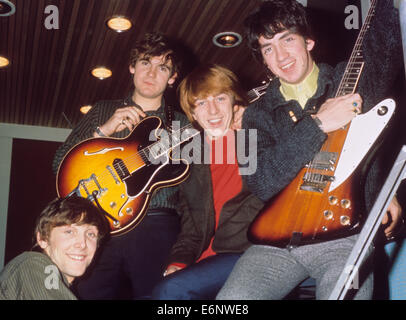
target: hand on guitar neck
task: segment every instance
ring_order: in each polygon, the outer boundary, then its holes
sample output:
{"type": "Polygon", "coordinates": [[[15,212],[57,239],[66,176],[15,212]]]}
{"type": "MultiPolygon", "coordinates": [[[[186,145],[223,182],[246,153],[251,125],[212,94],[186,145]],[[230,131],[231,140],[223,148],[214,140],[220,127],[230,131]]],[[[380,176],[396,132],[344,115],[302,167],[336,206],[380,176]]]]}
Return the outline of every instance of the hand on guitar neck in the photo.
{"type": "Polygon", "coordinates": [[[319,125],[322,130],[326,133],[331,132],[343,127],[351,121],[357,114],[361,112],[362,108],[362,99],[360,95],[356,93],[357,94],[349,94],[329,99],[321,106],[317,114],[313,115],[313,118],[317,117],[321,123],[319,125]]]}
{"type": "Polygon", "coordinates": [[[93,136],[95,137],[106,136],[111,136],[114,132],[119,132],[127,128],[131,131],[146,115],[142,110],[138,108],[133,106],[128,107],[120,108],[116,110],[109,120],[98,128],[100,132],[95,132],[93,136]]]}

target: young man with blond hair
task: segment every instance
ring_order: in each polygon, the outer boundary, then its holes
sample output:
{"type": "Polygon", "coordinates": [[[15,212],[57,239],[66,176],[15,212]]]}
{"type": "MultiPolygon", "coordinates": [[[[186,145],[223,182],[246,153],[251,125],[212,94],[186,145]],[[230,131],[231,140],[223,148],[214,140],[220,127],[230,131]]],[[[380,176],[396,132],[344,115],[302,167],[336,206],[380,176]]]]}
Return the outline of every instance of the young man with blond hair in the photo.
{"type": "MultiPolygon", "coordinates": [[[[166,300],[213,299],[227,278],[238,258],[250,245],[246,235],[248,226],[262,206],[262,202],[247,190],[241,178],[238,164],[239,160],[237,132],[231,128],[238,117],[242,106],[247,106],[246,93],[241,87],[235,74],[222,66],[211,64],[203,64],[190,73],[180,84],[179,91],[181,106],[191,122],[198,128],[203,130],[201,136],[201,148],[210,150],[210,163],[201,162],[192,164],[190,177],[180,185],[181,231],[170,253],[165,274],[167,278],[154,289],[152,298],[166,300]]],[[[193,149],[193,153],[200,150],[193,149]]]]}

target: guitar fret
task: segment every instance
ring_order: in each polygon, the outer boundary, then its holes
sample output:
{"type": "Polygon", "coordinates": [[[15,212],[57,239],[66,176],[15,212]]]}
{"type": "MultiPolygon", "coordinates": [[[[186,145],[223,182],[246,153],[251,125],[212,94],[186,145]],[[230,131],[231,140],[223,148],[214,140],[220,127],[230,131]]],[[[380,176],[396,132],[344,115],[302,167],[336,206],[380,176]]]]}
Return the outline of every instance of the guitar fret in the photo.
{"type": "Polygon", "coordinates": [[[191,125],[193,124],[189,124],[184,127],[172,133],[167,132],[166,135],[162,135],[160,140],[146,147],[145,149],[141,150],[144,154],[143,159],[146,163],[151,156],[155,159],[157,159],[165,154],[167,154],[169,150],[179,145],[188,140],[200,132],[191,125]],[[149,153],[147,155],[146,149],[149,153]]]}
{"type": "Polygon", "coordinates": [[[336,96],[344,95],[349,93],[353,93],[358,82],[364,64],[362,51],[362,47],[363,39],[367,31],[368,31],[370,22],[375,12],[373,8],[374,8],[376,4],[376,0],[373,0],[370,9],[363,25],[360,31],[356,41],[349,61],[346,67],[343,78],[338,88],[336,96]]]}

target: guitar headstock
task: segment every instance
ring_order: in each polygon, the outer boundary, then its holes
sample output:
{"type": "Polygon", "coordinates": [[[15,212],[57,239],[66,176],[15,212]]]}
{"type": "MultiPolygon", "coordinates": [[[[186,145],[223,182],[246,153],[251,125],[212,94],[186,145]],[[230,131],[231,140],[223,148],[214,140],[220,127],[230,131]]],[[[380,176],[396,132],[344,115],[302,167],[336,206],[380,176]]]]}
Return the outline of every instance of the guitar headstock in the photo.
{"type": "Polygon", "coordinates": [[[269,85],[271,81],[270,79],[269,81],[265,81],[263,82],[264,84],[258,87],[256,87],[248,91],[247,93],[249,101],[249,103],[251,103],[257,100],[263,95],[265,94],[266,90],[269,85]]]}

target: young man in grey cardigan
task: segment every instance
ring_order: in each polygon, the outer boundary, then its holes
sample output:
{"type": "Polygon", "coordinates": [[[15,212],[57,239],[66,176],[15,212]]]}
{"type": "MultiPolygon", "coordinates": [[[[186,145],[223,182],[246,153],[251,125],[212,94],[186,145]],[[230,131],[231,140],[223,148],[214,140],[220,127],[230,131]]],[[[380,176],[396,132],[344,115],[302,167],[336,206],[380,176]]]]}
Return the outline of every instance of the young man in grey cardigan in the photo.
{"type": "MultiPolygon", "coordinates": [[[[243,178],[254,195],[265,201],[269,200],[290,183],[304,166],[313,159],[326,139],[326,134],[342,127],[353,119],[358,113],[367,111],[384,98],[401,67],[401,43],[397,12],[393,7],[392,1],[379,1],[374,18],[363,43],[363,52],[365,63],[362,76],[358,84],[358,93],[334,97],[346,65],[340,64],[335,68],[325,64],[315,64],[311,52],[315,45],[307,20],[305,9],[296,1],[269,0],[246,20],[249,43],[254,53],[277,78],[271,82],[264,96],[246,109],[243,118],[243,128],[254,128],[258,130],[258,170],[254,173],[243,178]]],[[[267,245],[255,245],[250,247],[239,260],[225,285],[218,295],[217,299],[281,299],[307,277],[316,278],[316,299],[327,299],[335,284],[355,243],[357,235],[342,238],[313,244],[299,245],[292,248],[283,248],[267,245]]],[[[373,284],[371,271],[359,275],[359,288],[353,292],[358,299],[371,299],[373,284]]],[[[395,197],[390,205],[385,222],[390,215],[392,223],[384,230],[387,237],[392,237],[397,223],[402,220],[400,216],[401,210],[395,197]]],[[[367,209],[371,204],[379,184],[376,178],[376,166],[369,171],[365,192],[367,209]]]]}

